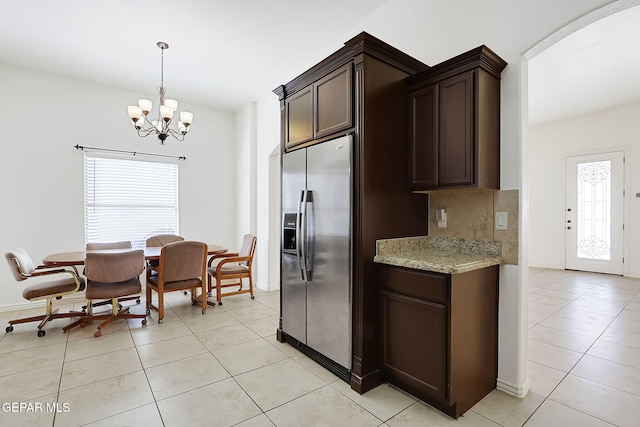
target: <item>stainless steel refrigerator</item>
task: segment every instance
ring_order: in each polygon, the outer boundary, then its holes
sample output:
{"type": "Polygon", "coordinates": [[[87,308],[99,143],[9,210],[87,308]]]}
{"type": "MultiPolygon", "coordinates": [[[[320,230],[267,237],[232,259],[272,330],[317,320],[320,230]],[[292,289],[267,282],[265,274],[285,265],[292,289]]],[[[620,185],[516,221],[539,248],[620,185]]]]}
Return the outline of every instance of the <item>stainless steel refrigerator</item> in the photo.
{"type": "Polygon", "coordinates": [[[281,270],[281,328],[288,341],[342,378],[348,380],[351,368],[352,350],[351,346],[352,228],[352,135],[342,137],[284,154],[282,162],[282,196],[283,218],[281,270]]]}

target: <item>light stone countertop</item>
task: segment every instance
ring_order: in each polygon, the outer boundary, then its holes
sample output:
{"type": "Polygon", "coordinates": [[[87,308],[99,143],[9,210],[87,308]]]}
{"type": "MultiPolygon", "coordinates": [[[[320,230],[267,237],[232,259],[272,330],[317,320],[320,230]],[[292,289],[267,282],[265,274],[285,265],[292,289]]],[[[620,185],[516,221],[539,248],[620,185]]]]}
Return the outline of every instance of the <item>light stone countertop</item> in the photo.
{"type": "Polygon", "coordinates": [[[504,260],[501,256],[501,243],[496,241],[471,240],[445,237],[418,236],[405,238],[377,240],[376,245],[376,255],[373,260],[378,263],[448,274],[457,274],[501,264],[504,260]]]}

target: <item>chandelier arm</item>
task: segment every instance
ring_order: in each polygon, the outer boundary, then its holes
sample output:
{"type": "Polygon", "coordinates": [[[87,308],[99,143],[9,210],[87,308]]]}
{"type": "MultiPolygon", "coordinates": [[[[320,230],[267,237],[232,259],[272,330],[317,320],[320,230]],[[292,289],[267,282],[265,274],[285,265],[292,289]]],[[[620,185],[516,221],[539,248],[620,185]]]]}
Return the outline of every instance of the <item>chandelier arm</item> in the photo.
{"type": "Polygon", "coordinates": [[[168,129],[168,133],[172,136],[177,140],[179,141],[183,141],[185,135],[173,129],[168,129]]]}
{"type": "Polygon", "coordinates": [[[150,135],[156,131],[156,129],[152,127],[150,128],[143,128],[138,130],[138,135],[142,137],[145,137],[150,135]]]}

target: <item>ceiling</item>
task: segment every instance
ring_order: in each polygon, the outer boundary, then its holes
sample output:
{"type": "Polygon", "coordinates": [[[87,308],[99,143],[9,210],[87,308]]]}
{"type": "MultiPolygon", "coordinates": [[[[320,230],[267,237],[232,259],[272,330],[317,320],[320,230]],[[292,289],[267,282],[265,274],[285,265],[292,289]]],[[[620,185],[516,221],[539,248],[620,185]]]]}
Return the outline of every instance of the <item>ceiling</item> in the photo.
{"type": "MultiPolygon", "coordinates": [[[[362,22],[387,0],[182,0],[178,2],[166,0],[114,0],[99,2],[80,0],[32,0],[4,2],[0,19],[0,61],[135,91],[133,98],[154,93],[160,82],[160,50],[155,43],[162,40],[170,45],[164,56],[164,81],[169,97],[229,111],[235,111],[290,80],[342,46],[345,41],[362,31],[362,22]]],[[[596,22],[578,31],[547,49],[531,60],[529,70],[529,113],[531,126],[632,102],[640,98],[640,50],[637,45],[640,35],[640,7],[634,7],[596,22]]]]}
{"type": "Polygon", "coordinates": [[[599,20],[575,32],[544,51],[529,62],[529,124],[534,126],[635,102],[640,100],[640,19],[640,6],[635,6],[599,20]]]}
{"type": "Polygon", "coordinates": [[[31,0],[3,2],[0,18],[0,62],[18,65],[140,92],[154,95],[160,83],[160,50],[155,43],[162,40],[170,45],[164,53],[164,81],[168,97],[230,111],[234,111],[293,78],[342,46],[344,42],[361,31],[356,29],[363,19],[387,0],[329,0],[315,1],[293,0],[119,0],[100,1],[73,0],[31,0]]]}

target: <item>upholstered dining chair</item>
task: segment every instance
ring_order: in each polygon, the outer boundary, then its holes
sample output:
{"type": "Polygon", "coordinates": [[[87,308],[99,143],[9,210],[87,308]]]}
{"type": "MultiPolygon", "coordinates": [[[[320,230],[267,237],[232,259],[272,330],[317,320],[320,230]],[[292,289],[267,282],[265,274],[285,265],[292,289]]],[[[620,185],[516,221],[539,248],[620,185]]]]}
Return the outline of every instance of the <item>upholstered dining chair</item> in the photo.
{"type": "Polygon", "coordinates": [[[19,282],[35,277],[42,277],[49,276],[50,280],[32,284],[25,287],[22,294],[25,299],[29,301],[45,300],[45,314],[36,316],[13,320],[9,320],[9,325],[6,329],[7,333],[12,332],[15,324],[39,321],[37,336],[42,337],[46,333],[43,328],[47,322],[54,319],[84,316],[83,312],[73,312],[59,313],[52,305],[53,299],[59,299],[63,297],[85,289],[85,281],[79,275],[75,267],[65,268],[49,268],[42,266],[36,267],[28,253],[24,249],[20,248],[5,254],[14,278],[19,282]]]}
{"type": "MultiPolygon", "coordinates": [[[[86,244],[86,251],[104,250],[115,249],[131,249],[133,244],[129,241],[119,241],[117,242],[91,242],[86,244]]],[[[118,304],[127,301],[135,300],[138,305],[141,301],[140,300],[140,295],[131,296],[120,298],[118,300],[118,304]]],[[[96,302],[91,302],[91,307],[99,307],[99,306],[111,304],[112,299],[105,300],[96,302]]],[[[81,308],[86,311],[87,309],[87,304],[81,308]]],[[[121,305],[118,307],[121,308],[121,305]]],[[[91,313],[91,310],[88,311],[91,313]]]]}
{"type": "Polygon", "coordinates": [[[88,315],[71,324],[64,328],[65,332],[70,329],[79,325],[83,326],[90,321],[103,320],[94,333],[94,337],[100,337],[103,329],[112,322],[119,319],[128,319],[137,318],[142,319],[142,325],[147,325],[146,314],[138,314],[130,313],[129,307],[121,308],[118,303],[119,298],[141,293],[141,285],[139,277],[144,269],[144,250],[132,250],[119,252],[87,252],[85,262],[85,273],[87,278],[86,295],[87,300],[102,299],[107,299],[111,300],[112,311],[108,314],[88,315]]]}
{"type": "Polygon", "coordinates": [[[207,306],[206,297],[206,278],[207,256],[208,249],[205,243],[185,240],[166,244],[162,247],[159,262],[157,269],[158,274],[147,275],[146,288],[146,306],[148,315],[152,309],[158,311],[158,322],[162,323],[165,315],[164,306],[164,294],[168,292],[190,290],[192,302],[195,306],[200,299],[203,315],[206,311],[207,306]],[[152,291],[157,293],[158,301],[157,306],[153,306],[152,291]],[[196,294],[199,287],[201,291],[200,297],[196,294]]]}
{"type": "Polygon", "coordinates": [[[185,241],[184,237],[178,235],[170,234],[159,234],[161,235],[156,235],[149,237],[146,241],[146,247],[161,247],[169,243],[180,241],[185,241]]]}
{"type": "MultiPolygon", "coordinates": [[[[169,243],[172,243],[178,241],[184,241],[184,237],[178,235],[170,234],[158,234],[150,237],[146,239],[146,247],[161,247],[169,243]]],[[[159,264],[159,260],[150,260],[147,262],[148,268],[146,273],[148,278],[152,274],[157,274],[157,268],[159,264]]]]}
{"type": "Polygon", "coordinates": [[[257,241],[256,236],[249,234],[245,234],[242,243],[240,251],[235,253],[226,252],[222,254],[214,255],[209,259],[207,271],[208,277],[208,292],[211,293],[213,289],[212,279],[216,281],[216,298],[218,305],[222,305],[222,298],[229,296],[247,293],[254,299],[252,276],[252,264],[257,241]],[[232,287],[239,286],[238,290],[223,293],[221,288],[232,287]],[[242,279],[248,279],[249,288],[243,289],[242,279]]]}

